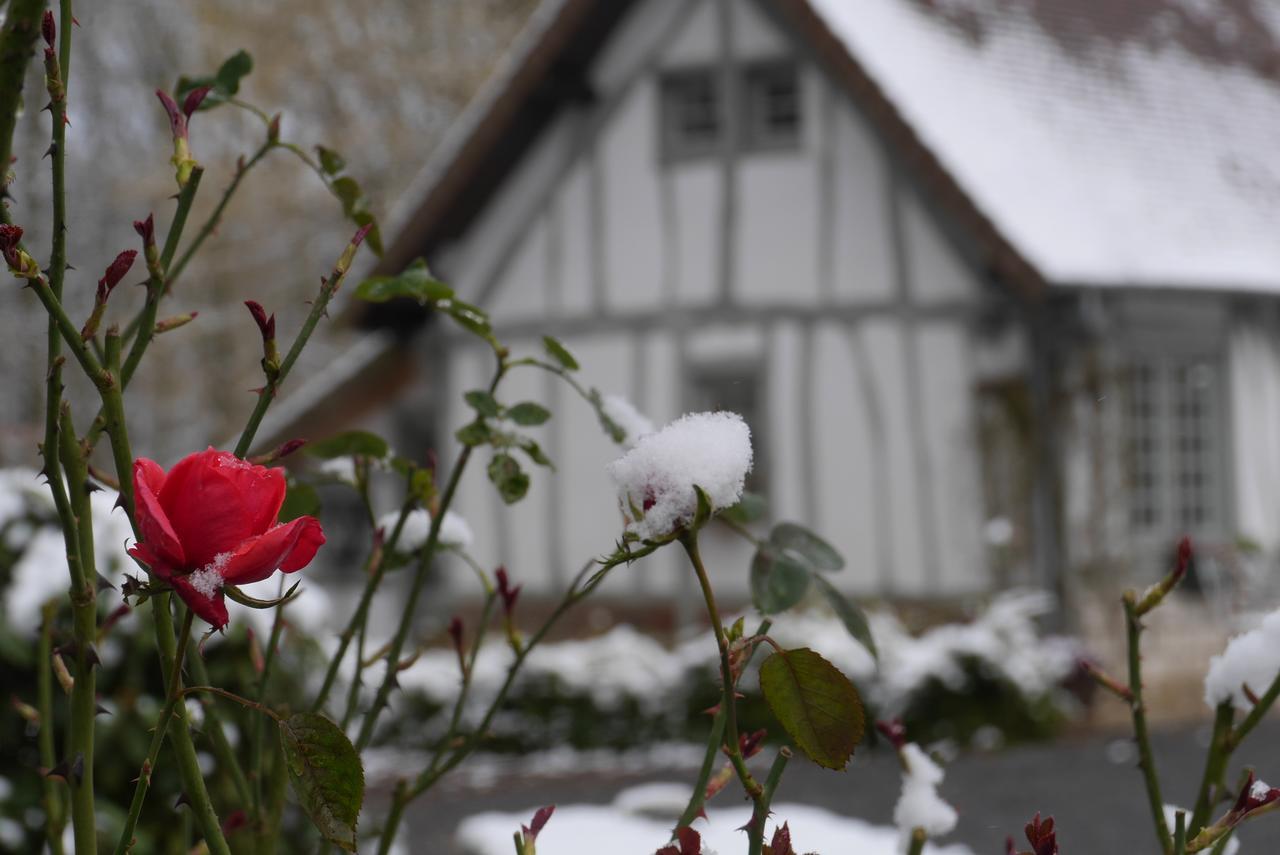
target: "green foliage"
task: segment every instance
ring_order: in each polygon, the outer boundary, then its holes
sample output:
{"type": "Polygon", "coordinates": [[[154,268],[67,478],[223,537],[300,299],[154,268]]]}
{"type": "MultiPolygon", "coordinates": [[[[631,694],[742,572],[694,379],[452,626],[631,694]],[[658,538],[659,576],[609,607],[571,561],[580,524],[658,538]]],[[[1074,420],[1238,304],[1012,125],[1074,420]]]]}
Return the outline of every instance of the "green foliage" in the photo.
{"type": "Polygon", "coordinates": [[[813,583],[826,599],[850,635],[858,641],[878,660],[879,656],[865,613],[857,606],[846,598],[822,576],[816,574],[811,577],[813,583]]]}
{"type": "Polygon", "coordinates": [[[321,509],[321,500],[318,492],[313,485],[304,483],[289,477],[285,500],[278,515],[281,523],[288,522],[303,516],[317,516],[321,509]]]}
{"type": "Polygon", "coordinates": [[[759,494],[748,491],[744,491],[741,498],[737,504],[720,512],[722,518],[742,526],[750,525],[764,518],[767,513],[768,507],[767,500],[759,494]]]}
{"type": "Polygon", "coordinates": [[[518,461],[510,455],[505,453],[500,453],[494,455],[488,467],[488,475],[493,484],[497,487],[499,494],[505,503],[512,504],[518,501],[525,496],[530,485],[530,478],[522,469],[518,461]]]}
{"type": "Polygon", "coordinates": [[[347,851],[356,852],[356,827],[364,792],[364,775],[359,756],[341,729],[322,715],[311,713],[297,713],[279,722],[279,731],[290,780],[301,805],[327,840],[347,851]]]}
{"type": "Polygon", "coordinates": [[[546,353],[566,371],[576,371],[581,367],[575,357],[556,339],[550,336],[543,336],[543,342],[546,353]]]}
{"type": "Polygon", "coordinates": [[[305,448],[309,454],[320,459],[330,459],[347,456],[357,455],[379,459],[385,458],[390,450],[387,442],[380,437],[369,432],[356,430],[341,433],[327,439],[308,444],[305,448]]]}
{"type": "Polygon", "coordinates": [[[449,286],[435,278],[430,272],[424,260],[419,257],[398,274],[370,277],[359,284],[355,290],[355,297],[369,302],[380,303],[395,299],[411,299],[423,305],[432,304],[452,298],[454,293],[449,286]]]}
{"type": "Polygon", "coordinates": [[[525,401],[514,405],[507,410],[505,416],[514,423],[521,426],[536,426],[546,423],[551,417],[551,412],[537,403],[525,401]]]}
{"type": "Polygon", "coordinates": [[[775,526],[770,534],[770,542],[776,549],[793,556],[813,570],[822,571],[838,571],[844,567],[844,560],[837,550],[809,529],[794,523],[783,522],[775,526]]]}
{"type": "Polygon", "coordinates": [[[346,160],[342,155],[333,150],[318,144],[315,148],[321,169],[326,175],[337,175],[343,172],[346,166],[346,160]]]}
{"type": "Polygon", "coordinates": [[[865,714],[857,691],[849,680],[828,661],[810,649],[801,648],[773,653],[761,664],[759,673],[761,689],[770,708],[798,747],[814,762],[827,768],[840,769],[846,765],[865,731],[865,714]]]}
{"type": "Polygon", "coordinates": [[[801,602],[810,588],[812,574],[805,565],[789,555],[777,551],[768,544],[762,544],[753,557],[750,570],[750,578],[753,603],[760,612],[767,615],[787,610],[801,602]]]}
{"type": "Polygon", "coordinates": [[[467,404],[477,411],[480,416],[489,417],[499,417],[503,409],[489,391],[479,390],[472,390],[465,393],[464,398],[467,404]]]}
{"type": "Polygon", "coordinates": [[[212,87],[200,106],[199,111],[208,110],[225,103],[238,94],[241,82],[253,69],[253,59],[245,50],[239,50],[221,64],[214,74],[191,78],[184,76],[180,77],[175,87],[175,97],[179,104],[193,90],[203,87],[212,87]]]}

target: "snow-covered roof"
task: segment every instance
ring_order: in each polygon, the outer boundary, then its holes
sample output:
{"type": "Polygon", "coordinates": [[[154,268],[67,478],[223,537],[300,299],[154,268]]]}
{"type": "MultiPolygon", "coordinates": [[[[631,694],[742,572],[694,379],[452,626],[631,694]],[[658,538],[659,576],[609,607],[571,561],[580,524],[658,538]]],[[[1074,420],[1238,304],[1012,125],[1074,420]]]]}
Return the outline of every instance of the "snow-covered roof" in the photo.
{"type": "Polygon", "coordinates": [[[977,208],[1048,282],[1075,285],[1160,286],[1280,292],[1280,5],[1269,0],[806,0],[977,208]]]}

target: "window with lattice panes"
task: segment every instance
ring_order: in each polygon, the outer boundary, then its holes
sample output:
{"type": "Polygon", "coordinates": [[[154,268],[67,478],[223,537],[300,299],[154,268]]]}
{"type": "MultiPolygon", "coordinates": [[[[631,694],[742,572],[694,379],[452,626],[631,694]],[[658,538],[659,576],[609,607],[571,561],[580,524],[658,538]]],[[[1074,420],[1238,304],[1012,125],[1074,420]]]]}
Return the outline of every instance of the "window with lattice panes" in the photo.
{"type": "Polygon", "coordinates": [[[660,80],[661,126],[661,140],[663,157],[668,161],[711,154],[719,150],[725,129],[724,107],[719,75],[713,66],[666,72],[660,80]]]}
{"type": "Polygon", "coordinates": [[[1127,444],[1130,528],[1156,545],[1185,534],[1210,539],[1223,536],[1227,528],[1224,462],[1224,375],[1219,361],[1210,357],[1182,356],[1134,359],[1129,375],[1127,444]]]}
{"type": "Polygon", "coordinates": [[[744,145],[749,150],[794,148],[800,142],[801,116],[801,104],[798,69],[795,63],[790,61],[775,61],[747,66],[743,71],[744,126],[744,145]]]}

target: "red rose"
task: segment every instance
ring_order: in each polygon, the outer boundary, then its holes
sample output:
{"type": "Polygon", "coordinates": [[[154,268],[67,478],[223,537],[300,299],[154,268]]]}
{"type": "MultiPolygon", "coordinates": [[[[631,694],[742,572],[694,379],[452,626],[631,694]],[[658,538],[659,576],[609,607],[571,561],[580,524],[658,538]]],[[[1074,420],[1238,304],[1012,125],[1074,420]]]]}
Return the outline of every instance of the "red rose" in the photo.
{"type": "Polygon", "coordinates": [[[133,473],[138,526],[143,540],[130,548],[128,553],[149,566],[153,574],[168,582],[193,612],[218,629],[229,621],[222,586],[241,585],[266,579],[278,569],[288,574],[307,566],[325,540],[319,521],[308,515],[280,525],[277,518],[287,491],[282,471],[255,465],[226,452],[211,449],[186,456],[167,473],[151,459],[137,458],[133,473]]]}

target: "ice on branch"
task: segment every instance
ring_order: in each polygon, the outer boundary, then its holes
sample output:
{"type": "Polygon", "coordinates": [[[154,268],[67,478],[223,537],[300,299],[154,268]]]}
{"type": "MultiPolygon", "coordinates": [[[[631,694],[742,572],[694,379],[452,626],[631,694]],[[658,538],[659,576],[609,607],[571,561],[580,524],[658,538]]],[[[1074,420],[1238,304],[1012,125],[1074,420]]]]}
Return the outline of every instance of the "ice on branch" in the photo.
{"type": "MultiPolygon", "coordinates": [[[[425,544],[428,538],[433,517],[425,510],[417,509],[407,514],[395,551],[402,553],[415,552],[425,544]]],[[[446,511],[441,524],[439,536],[439,546],[466,550],[471,545],[474,539],[473,533],[467,521],[460,515],[452,511],[446,511]]],[[[394,529],[400,513],[396,511],[383,515],[377,523],[389,538],[394,529]]]]}
{"type": "Polygon", "coordinates": [[[696,509],[695,484],[705,491],[714,509],[728,508],[741,499],[746,475],[752,468],[753,455],[749,428],[738,414],[727,412],[687,414],[656,432],[641,437],[633,448],[609,466],[609,472],[617,485],[620,503],[629,529],[643,540],[655,540],[668,535],[679,526],[692,520],[696,509]]]}
{"type": "Polygon", "coordinates": [[[929,837],[943,836],[953,830],[957,822],[957,811],[939,796],[937,788],[945,776],[942,768],[936,763],[915,743],[906,743],[899,753],[904,768],[901,794],[894,811],[894,821],[904,836],[909,838],[914,829],[922,828],[929,837]]]}
{"type": "Polygon", "coordinates": [[[655,426],[651,420],[642,413],[627,399],[620,395],[605,395],[600,403],[605,415],[626,434],[621,444],[626,448],[633,448],[639,440],[655,431],[655,426]]]}
{"type": "Polygon", "coordinates": [[[1228,699],[1238,711],[1247,712],[1254,704],[1246,695],[1243,687],[1247,684],[1251,692],[1261,695],[1280,674],[1280,610],[1267,616],[1257,628],[1232,638],[1223,653],[1212,658],[1205,679],[1205,699],[1210,708],[1215,708],[1228,699]]]}

